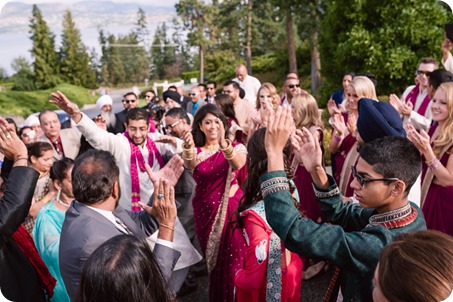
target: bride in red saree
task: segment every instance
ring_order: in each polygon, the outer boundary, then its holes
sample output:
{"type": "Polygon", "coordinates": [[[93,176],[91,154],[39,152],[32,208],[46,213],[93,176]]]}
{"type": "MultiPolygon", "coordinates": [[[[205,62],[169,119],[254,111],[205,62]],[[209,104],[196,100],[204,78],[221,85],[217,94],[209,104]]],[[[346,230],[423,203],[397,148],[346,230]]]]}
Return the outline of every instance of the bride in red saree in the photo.
{"type": "Polygon", "coordinates": [[[239,231],[234,231],[229,221],[230,218],[237,208],[243,193],[237,182],[238,171],[246,164],[246,149],[244,145],[232,142],[227,139],[228,122],[222,112],[214,105],[208,104],[199,109],[194,119],[192,132],[185,133],[184,137],[185,141],[183,155],[185,166],[193,171],[193,176],[197,184],[193,202],[195,228],[202,250],[206,259],[210,280],[209,291],[209,301],[234,301],[234,278],[237,271],[242,267],[245,253],[245,240],[239,231]]]}

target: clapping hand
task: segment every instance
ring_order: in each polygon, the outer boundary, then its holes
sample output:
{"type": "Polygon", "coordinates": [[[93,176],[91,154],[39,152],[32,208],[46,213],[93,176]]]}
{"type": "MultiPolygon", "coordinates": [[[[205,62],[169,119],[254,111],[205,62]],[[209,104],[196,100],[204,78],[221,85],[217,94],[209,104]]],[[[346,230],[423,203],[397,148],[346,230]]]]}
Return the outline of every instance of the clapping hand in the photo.
{"type": "Polygon", "coordinates": [[[395,109],[399,114],[402,114],[403,106],[404,105],[402,101],[398,98],[398,96],[394,94],[390,94],[389,98],[389,102],[395,109]]]}
{"type": "Polygon", "coordinates": [[[322,162],[322,151],[320,146],[318,137],[312,134],[305,126],[302,130],[296,130],[296,134],[293,141],[293,147],[296,158],[304,165],[308,172],[312,172],[319,168],[323,169],[322,162]]]}
{"type": "Polygon", "coordinates": [[[159,179],[166,179],[170,186],[175,186],[179,178],[184,170],[183,165],[183,161],[180,156],[174,155],[167,163],[164,167],[157,171],[152,171],[152,168],[146,163],[145,165],[146,171],[151,182],[155,183],[159,181],[159,179]]]}
{"type": "Polygon", "coordinates": [[[294,121],[291,112],[291,108],[287,106],[279,107],[275,113],[271,112],[269,117],[267,129],[265,136],[265,148],[268,155],[275,155],[277,154],[282,155],[282,152],[290,137],[294,132],[294,121]]]}
{"type": "Polygon", "coordinates": [[[410,124],[407,124],[406,127],[407,138],[417,147],[417,149],[427,157],[427,154],[432,153],[432,149],[430,143],[430,138],[428,134],[423,130],[421,130],[419,134],[414,126],[410,124]]]}
{"type": "Polygon", "coordinates": [[[330,116],[334,116],[336,114],[340,114],[341,112],[340,110],[333,99],[329,99],[327,106],[328,112],[330,116]]]}

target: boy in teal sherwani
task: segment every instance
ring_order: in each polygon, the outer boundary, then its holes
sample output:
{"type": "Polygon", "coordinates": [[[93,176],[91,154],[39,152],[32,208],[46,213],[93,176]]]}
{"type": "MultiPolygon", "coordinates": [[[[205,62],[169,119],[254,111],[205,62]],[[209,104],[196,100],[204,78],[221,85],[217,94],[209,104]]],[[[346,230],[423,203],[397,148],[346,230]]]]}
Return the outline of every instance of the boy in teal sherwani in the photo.
{"type": "MultiPolygon", "coordinates": [[[[282,151],[290,136],[295,130],[290,108],[279,108],[275,115],[271,114],[266,134],[265,143],[268,156],[268,172],[261,177],[261,190],[264,198],[267,221],[275,232],[280,237],[286,248],[303,256],[325,259],[338,266],[340,272],[338,280],[345,301],[372,301],[372,278],[382,250],[396,236],[405,232],[426,229],[424,218],[416,204],[409,202],[407,196],[410,188],[421,172],[421,160],[419,152],[407,139],[399,137],[387,137],[370,142],[361,148],[359,161],[352,169],[354,180],[351,185],[354,190],[354,195],[360,204],[343,203],[339,190],[333,179],[326,175],[322,162],[322,153],[317,139],[306,129],[298,130],[292,138],[294,151],[311,175],[317,198],[321,204],[322,210],[329,224],[320,225],[301,215],[294,205],[284,170],[282,151]]],[[[337,293],[334,286],[330,286],[328,294],[331,301],[336,301],[337,293]]]]}

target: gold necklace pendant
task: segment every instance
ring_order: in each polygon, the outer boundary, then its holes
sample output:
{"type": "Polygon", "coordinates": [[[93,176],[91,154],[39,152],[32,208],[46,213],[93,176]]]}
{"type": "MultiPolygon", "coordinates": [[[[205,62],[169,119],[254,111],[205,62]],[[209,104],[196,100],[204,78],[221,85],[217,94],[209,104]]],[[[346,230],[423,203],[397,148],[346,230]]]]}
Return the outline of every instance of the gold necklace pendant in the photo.
{"type": "Polygon", "coordinates": [[[203,147],[207,150],[212,151],[218,150],[219,146],[218,144],[214,145],[206,145],[203,147]]]}

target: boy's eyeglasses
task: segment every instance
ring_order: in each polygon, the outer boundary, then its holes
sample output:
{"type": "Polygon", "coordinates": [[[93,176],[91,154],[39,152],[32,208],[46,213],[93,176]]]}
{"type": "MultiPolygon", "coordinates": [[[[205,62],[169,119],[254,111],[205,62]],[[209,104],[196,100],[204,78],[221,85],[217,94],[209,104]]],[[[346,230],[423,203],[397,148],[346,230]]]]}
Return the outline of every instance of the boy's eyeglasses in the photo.
{"type": "Polygon", "coordinates": [[[396,181],[400,179],[396,178],[381,178],[377,179],[367,178],[364,177],[358,173],[355,166],[351,166],[351,169],[353,177],[358,181],[362,189],[364,187],[365,183],[369,182],[380,181],[396,181]]]}

